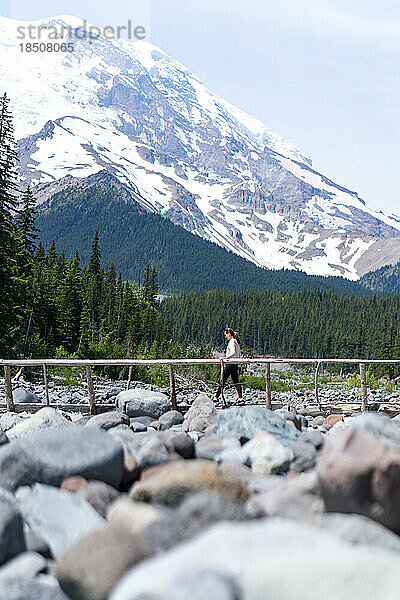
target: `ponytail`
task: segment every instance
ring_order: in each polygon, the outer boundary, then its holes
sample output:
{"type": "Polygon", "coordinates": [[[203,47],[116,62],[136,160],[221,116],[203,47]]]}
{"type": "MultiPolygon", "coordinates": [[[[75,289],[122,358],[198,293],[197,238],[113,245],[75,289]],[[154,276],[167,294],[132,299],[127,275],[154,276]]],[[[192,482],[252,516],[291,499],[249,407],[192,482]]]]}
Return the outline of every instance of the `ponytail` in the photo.
{"type": "Polygon", "coordinates": [[[240,338],[238,333],[231,328],[226,328],[225,333],[229,333],[237,342],[239,345],[240,347],[241,343],[240,338]]]}
{"type": "Polygon", "coordinates": [[[241,343],[239,335],[235,330],[234,335],[234,337],[238,343],[239,347],[241,344],[241,343]]]}

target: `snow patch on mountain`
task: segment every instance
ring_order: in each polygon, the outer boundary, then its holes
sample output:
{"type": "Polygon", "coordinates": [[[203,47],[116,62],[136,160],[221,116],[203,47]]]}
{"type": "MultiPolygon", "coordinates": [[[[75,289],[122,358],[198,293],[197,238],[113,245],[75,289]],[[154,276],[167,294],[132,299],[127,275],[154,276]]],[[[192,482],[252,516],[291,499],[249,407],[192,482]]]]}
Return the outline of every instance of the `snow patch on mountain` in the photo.
{"type": "MultiPolygon", "coordinates": [[[[371,210],[357,194],[339,185],[313,169],[311,160],[293,145],[260,122],[212,93],[200,79],[180,63],[149,43],[97,38],[73,40],[74,52],[20,52],[17,27],[28,23],[0,18],[0,88],[11,96],[21,161],[20,176],[23,184],[40,185],[47,182],[58,182],[67,175],[86,177],[105,169],[130,188],[134,198],[146,208],[158,212],[194,233],[216,242],[261,266],[277,268],[301,269],[311,274],[341,275],[355,280],[368,267],[400,259],[400,218],[371,210]]],[[[42,28],[43,37],[53,26],[82,27],[81,19],[63,15],[33,22],[42,28]]]]}

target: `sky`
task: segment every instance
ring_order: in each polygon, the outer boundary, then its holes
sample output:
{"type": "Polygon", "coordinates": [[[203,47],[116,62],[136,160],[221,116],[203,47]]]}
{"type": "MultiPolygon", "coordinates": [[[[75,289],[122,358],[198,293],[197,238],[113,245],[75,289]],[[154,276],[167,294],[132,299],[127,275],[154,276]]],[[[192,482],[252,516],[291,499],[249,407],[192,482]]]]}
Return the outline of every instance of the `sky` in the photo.
{"type": "Polygon", "coordinates": [[[205,81],[208,87],[230,102],[263,121],[269,128],[287,138],[312,159],[314,167],[336,182],[358,193],[371,208],[400,215],[400,194],[398,184],[400,168],[400,0],[262,0],[119,0],[115,3],[102,0],[0,0],[0,14],[26,20],[59,14],[73,14],[101,26],[123,24],[129,19],[135,24],[144,25],[147,31],[147,39],[187,66],[205,81]]]}

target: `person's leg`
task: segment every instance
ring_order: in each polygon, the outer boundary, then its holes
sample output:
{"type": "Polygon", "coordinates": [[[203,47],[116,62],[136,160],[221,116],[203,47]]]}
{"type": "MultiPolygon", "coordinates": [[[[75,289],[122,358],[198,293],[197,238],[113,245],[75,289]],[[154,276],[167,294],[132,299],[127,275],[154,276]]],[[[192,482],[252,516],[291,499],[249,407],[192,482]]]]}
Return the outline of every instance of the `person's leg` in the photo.
{"type": "Polygon", "coordinates": [[[236,387],[239,399],[243,398],[242,397],[242,387],[239,383],[238,367],[237,363],[236,365],[232,365],[233,369],[232,368],[231,374],[232,380],[236,387]]]}
{"type": "MultiPolygon", "coordinates": [[[[223,384],[225,384],[228,378],[231,374],[231,369],[233,365],[225,365],[223,371],[223,384]]],[[[220,384],[216,393],[215,396],[218,399],[221,394],[222,390],[222,388],[221,384],[220,384]]]]}

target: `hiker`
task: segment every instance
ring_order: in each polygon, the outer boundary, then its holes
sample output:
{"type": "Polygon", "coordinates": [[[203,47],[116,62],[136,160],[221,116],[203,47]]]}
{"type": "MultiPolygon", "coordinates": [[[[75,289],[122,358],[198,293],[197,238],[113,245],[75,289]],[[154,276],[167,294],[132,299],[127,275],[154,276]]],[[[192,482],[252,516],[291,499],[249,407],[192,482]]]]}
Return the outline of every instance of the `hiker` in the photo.
{"type": "MultiPolygon", "coordinates": [[[[238,333],[231,328],[227,328],[224,333],[228,343],[226,351],[226,359],[240,358],[241,354],[240,345],[240,339],[238,333]]],[[[236,387],[239,399],[242,399],[242,388],[239,383],[238,368],[238,364],[225,364],[223,371],[223,385],[231,375],[232,380],[236,387]]],[[[217,400],[221,394],[222,390],[222,385],[220,384],[214,398],[217,400]]]]}

